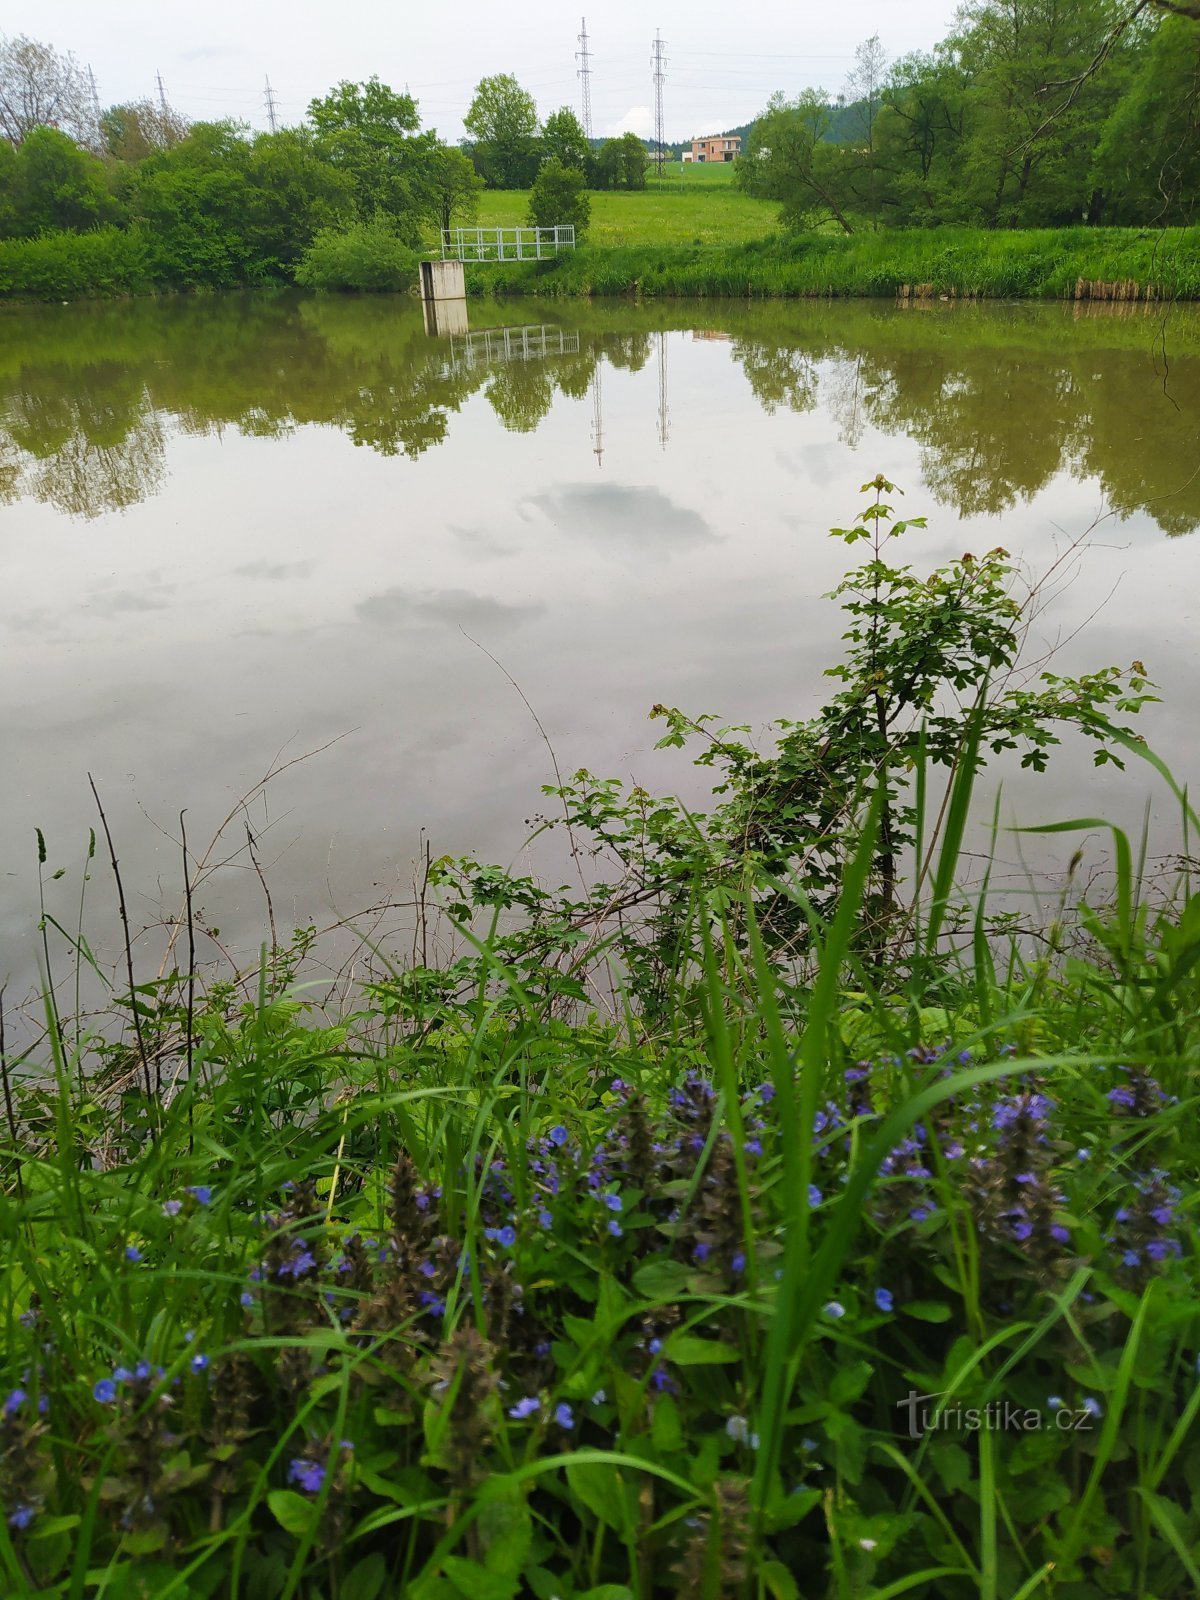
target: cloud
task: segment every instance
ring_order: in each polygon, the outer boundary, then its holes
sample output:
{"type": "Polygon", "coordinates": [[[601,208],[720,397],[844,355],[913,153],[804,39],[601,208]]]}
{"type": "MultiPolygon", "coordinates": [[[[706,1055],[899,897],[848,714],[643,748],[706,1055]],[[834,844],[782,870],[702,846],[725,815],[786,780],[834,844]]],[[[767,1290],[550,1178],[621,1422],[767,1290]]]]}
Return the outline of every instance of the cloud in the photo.
{"type": "Polygon", "coordinates": [[[470,632],[477,628],[497,630],[513,628],[535,617],[545,609],[542,604],[511,604],[465,590],[455,589],[410,592],[396,587],[368,597],[355,606],[356,614],[367,622],[389,626],[430,623],[461,627],[470,632]]]}
{"type": "Polygon", "coordinates": [[[626,132],[632,132],[643,138],[649,138],[653,135],[654,119],[650,108],[645,106],[632,106],[622,118],[610,127],[609,136],[619,136],[626,132]]]}
{"type": "Polygon", "coordinates": [[[286,562],[276,563],[260,560],[245,564],[234,569],[235,575],[274,581],[290,578],[303,578],[309,576],[316,563],[311,560],[288,563],[286,562]]]}
{"type": "Polygon", "coordinates": [[[680,546],[712,542],[716,536],[708,522],[695,509],[678,504],[656,487],[576,484],[559,486],[531,498],[531,503],[564,532],[575,533],[611,544],[633,545],[645,554],[680,546]]]}
{"type": "Polygon", "coordinates": [[[139,613],[167,609],[167,602],[130,590],[124,590],[107,594],[95,595],[89,603],[89,608],[106,615],[122,613],[139,613]]]}

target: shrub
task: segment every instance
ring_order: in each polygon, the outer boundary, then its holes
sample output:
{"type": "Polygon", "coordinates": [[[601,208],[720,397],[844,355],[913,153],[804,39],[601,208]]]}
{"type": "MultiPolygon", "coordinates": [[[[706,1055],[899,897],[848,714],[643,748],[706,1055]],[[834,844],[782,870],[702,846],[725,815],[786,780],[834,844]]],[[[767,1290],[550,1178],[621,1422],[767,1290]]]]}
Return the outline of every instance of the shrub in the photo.
{"type": "Polygon", "coordinates": [[[379,292],[403,290],[415,281],[418,259],[416,253],[398,237],[390,221],[381,215],[370,220],[357,222],[347,227],[321,230],[304,254],[295,272],[296,282],[306,287],[348,291],[379,292]]]}
{"type": "Polygon", "coordinates": [[[550,158],[542,163],[531,191],[528,218],[532,224],[539,227],[574,225],[577,240],[581,239],[590,219],[590,203],[584,187],[584,176],[577,168],[564,166],[557,158],[550,158]]]}
{"type": "Polygon", "coordinates": [[[48,233],[32,239],[0,241],[0,296],[56,299],[148,293],[158,286],[147,240],[140,230],[109,227],[86,233],[48,233]]]}

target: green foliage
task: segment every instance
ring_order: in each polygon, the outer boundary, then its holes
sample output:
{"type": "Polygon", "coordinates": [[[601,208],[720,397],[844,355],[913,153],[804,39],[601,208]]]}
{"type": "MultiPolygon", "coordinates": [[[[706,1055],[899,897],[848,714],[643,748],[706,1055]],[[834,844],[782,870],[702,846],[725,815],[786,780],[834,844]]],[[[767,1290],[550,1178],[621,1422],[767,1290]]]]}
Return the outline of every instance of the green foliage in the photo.
{"type": "Polygon", "coordinates": [[[1130,87],[1111,114],[1095,154],[1094,180],[1108,192],[1114,222],[1196,221],[1200,204],[1200,28],[1179,17],[1167,17],[1139,56],[1130,87]]]}
{"type": "Polygon", "coordinates": [[[342,228],[331,228],[319,232],[295,270],[296,281],[306,287],[326,289],[374,292],[398,291],[415,282],[418,262],[417,254],[397,233],[388,217],[380,215],[366,221],[356,221],[342,228]]]}
{"type": "Polygon", "coordinates": [[[542,149],[545,156],[556,158],[562,165],[576,168],[582,171],[586,171],[589,155],[589,147],[582,125],[571,107],[563,106],[547,117],[542,129],[541,138],[542,149]]]}
{"type": "Polygon", "coordinates": [[[822,89],[809,89],[793,101],[776,94],[747,137],[743,179],[750,191],[780,201],[787,224],[803,228],[827,217],[849,231],[863,225],[936,226],[951,222],[992,227],[1058,227],[1081,221],[1191,221],[1194,214],[1189,162],[1194,148],[1196,26],[1180,17],[1151,20],[1104,0],[973,0],[959,9],[952,32],[932,54],[906,56],[888,69],[877,39],[862,46],[848,87],[853,100],[839,112],[822,89]]]}
{"type": "Polygon", "coordinates": [[[120,209],[110,192],[104,165],[63,133],[45,126],[32,131],[16,150],[0,161],[0,231],[27,237],[55,230],[82,232],[119,221],[120,209]],[[4,230],[4,215],[10,219],[4,230]]]}
{"type": "Polygon", "coordinates": [[[606,140],[592,159],[589,169],[589,182],[592,187],[603,190],[616,189],[636,191],[646,189],[648,156],[644,143],[636,134],[626,133],[618,138],[606,140]]]}
{"type": "MultiPolygon", "coordinates": [[[[778,760],[749,763],[725,736],[709,746],[743,830],[735,839],[673,804],[596,785],[589,814],[573,799],[582,835],[630,855],[672,840],[685,913],[661,1016],[624,991],[621,1027],[593,1015],[588,987],[644,912],[603,885],[570,943],[548,926],[564,902],[498,868],[442,861],[437,873],[468,953],[445,968],[388,964],[333,1022],[302,980],[312,929],[263,962],[246,987],[173,970],[134,988],[140,1029],[60,1027],[48,986],[46,1031],[3,1075],[0,1484],[5,1569],[13,1596],[70,1590],[75,1572],[101,1573],[115,1594],[286,1594],[624,1600],[809,1592],[967,1600],[980,1596],[1186,1600],[1195,1584],[1200,1257],[1188,1214],[1200,1171],[1194,1084],[1200,1061],[1200,905],[1187,880],[1157,903],[1134,880],[1130,842],[1114,830],[1114,892],[1082,907],[1081,937],[1065,955],[1056,927],[1030,946],[987,934],[987,895],[976,895],[977,948],[965,964],[932,925],[877,943],[879,863],[887,847],[888,767],[844,711],[906,703],[926,721],[914,765],[952,751],[955,770],[931,889],[912,916],[945,903],[983,742],[1014,732],[1045,751],[1033,700],[981,699],[965,721],[939,706],[938,684],[964,693],[1011,657],[1015,620],[998,555],[920,580],[888,557],[902,533],[876,479],[863,515],[835,535],[869,557],[838,589],[848,624],[839,692],[811,723],[782,725],[794,759],[817,728],[827,744],[800,775],[811,790],[867,772],[842,833],[842,871],[824,887],[805,862],[789,884],[811,945],[802,961],[760,920],[780,886],[745,827],[783,839],[800,827],[778,760]],[[499,926],[471,921],[477,908],[522,910],[499,926]]],[[[1068,722],[1111,700],[1103,672],[1069,687],[1068,722]]],[[[667,743],[693,730],[671,713],[667,743]]]]}
{"type": "Polygon", "coordinates": [[[473,142],[471,154],[479,171],[490,188],[529,188],[536,175],[539,160],[536,103],[510,73],[484,77],[478,84],[463,123],[473,142]]]}
{"type": "Polygon", "coordinates": [[[550,157],[542,162],[530,195],[528,217],[530,223],[539,227],[574,225],[577,243],[584,237],[590,217],[590,203],[586,192],[584,175],[581,169],[564,165],[556,158],[550,157]]]}
{"type": "Polygon", "coordinates": [[[315,99],[308,105],[317,151],[351,183],[360,219],[381,212],[391,219],[393,227],[412,245],[418,242],[422,222],[438,209],[430,187],[428,167],[440,147],[433,133],[418,134],[419,120],[416,102],[406,93],[398,93],[375,77],[362,84],[343,81],[327,97],[315,99]]]}
{"type": "Polygon", "coordinates": [[[0,296],[44,300],[63,300],[101,296],[121,296],[151,293],[158,285],[158,254],[152,243],[138,228],[120,229],[109,227],[82,234],[53,233],[30,239],[0,241],[0,296]]]}
{"type": "Polygon", "coordinates": [[[427,185],[437,227],[442,233],[456,223],[473,224],[477,217],[483,181],[475,171],[473,164],[462,151],[446,146],[437,146],[429,157],[427,185]]]}

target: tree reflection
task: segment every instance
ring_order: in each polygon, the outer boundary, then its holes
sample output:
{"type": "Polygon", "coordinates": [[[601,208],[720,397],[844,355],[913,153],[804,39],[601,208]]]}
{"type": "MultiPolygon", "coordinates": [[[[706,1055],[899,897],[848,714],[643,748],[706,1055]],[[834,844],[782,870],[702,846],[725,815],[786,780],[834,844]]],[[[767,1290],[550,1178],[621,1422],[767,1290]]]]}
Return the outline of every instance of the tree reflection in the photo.
{"type": "Polygon", "coordinates": [[[199,435],[231,427],[249,435],[274,438],[308,424],[336,428],[360,445],[384,455],[417,457],[444,441],[467,398],[481,391],[503,428],[524,433],[538,428],[561,396],[584,399],[599,364],[640,373],[651,359],[656,332],[674,326],[730,335],[722,344],[768,413],[827,411],[846,445],[858,445],[868,427],[918,442],[925,481],[934,498],[966,514],[1000,513],[1029,500],[1058,473],[1095,478],[1117,514],[1145,513],[1170,535],[1200,527],[1200,316],[1190,307],[1155,316],[1075,318],[1060,306],[899,308],[874,302],[675,307],[598,303],[538,313],[570,334],[533,359],[456,361],[447,340],[427,337],[419,309],[412,301],[261,294],[14,311],[7,315],[0,355],[0,502],[36,499],[83,518],[123,509],[156,493],[164,477],[167,427],[199,435]]]}

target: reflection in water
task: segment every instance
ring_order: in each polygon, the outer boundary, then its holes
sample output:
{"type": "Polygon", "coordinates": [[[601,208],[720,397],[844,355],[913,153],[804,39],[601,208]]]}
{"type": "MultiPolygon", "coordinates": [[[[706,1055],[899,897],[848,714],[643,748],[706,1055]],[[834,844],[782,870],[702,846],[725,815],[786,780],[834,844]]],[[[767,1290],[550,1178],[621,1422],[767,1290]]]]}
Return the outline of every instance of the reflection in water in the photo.
{"type": "Polygon", "coordinates": [[[694,338],[724,341],[766,412],[825,410],[851,448],[869,427],[919,443],[925,482],[937,500],[966,514],[997,513],[1027,501],[1058,473],[1096,479],[1117,514],[1146,511],[1166,533],[1181,534],[1200,526],[1200,316],[1189,308],[1165,313],[1165,320],[1087,315],[1057,306],[902,308],[873,303],[674,307],[622,305],[555,308],[550,323],[428,336],[421,310],[410,302],[236,294],[218,299],[9,311],[0,352],[0,501],[40,500],[73,515],[96,517],[155,495],[164,479],[167,428],[198,435],[231,427],[253,436],[280,436],[306,424],[332,427],[379,454],[417,456],[446,440],[451,418],[480,391],[504,428],[521,434],[536,431],[561,396],[592,399],[592,450],[600,464],[605,450],[601,367],[639,371],[655,353],[658,365],[658,439],[665,449],[670,437],[668,346],[670,329],[686,322],[694,338]]]}

